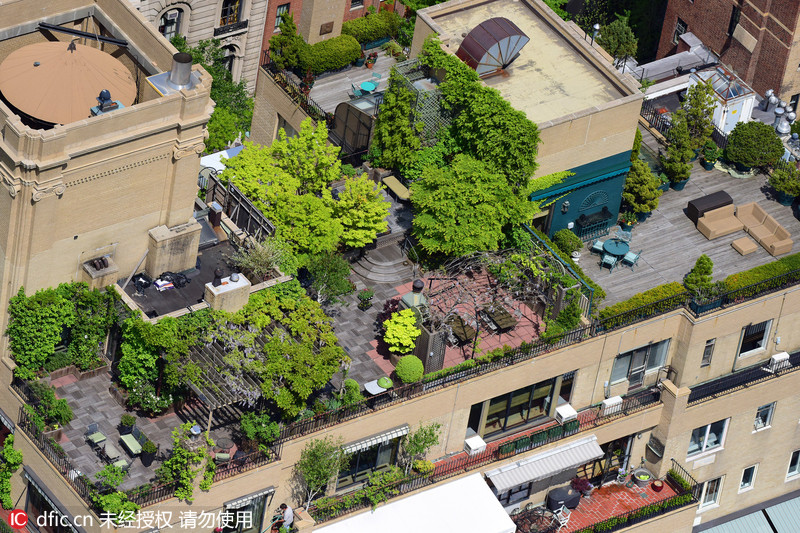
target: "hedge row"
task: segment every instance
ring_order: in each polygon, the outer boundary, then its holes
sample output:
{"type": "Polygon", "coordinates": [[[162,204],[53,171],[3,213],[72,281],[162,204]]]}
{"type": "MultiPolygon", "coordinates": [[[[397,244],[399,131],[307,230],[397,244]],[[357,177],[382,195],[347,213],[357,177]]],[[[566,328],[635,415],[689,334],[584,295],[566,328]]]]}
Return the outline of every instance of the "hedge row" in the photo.
{"type": "MultiPolygon", "coordinates": [[[[502,348],[497,348],[488,352],[482,356],[467,360],[452,367],[445,368],[441,370],[432,372],[423,376],[422,382],[426,383],[472,368],[489,363],[507,356],[508,352],[515,350],[505,344],[502,348]]],[[[528,346],[525,342],[518,348],[521,350],[528,346]]]]}
{"type": "Polygon", "coordinates": [[[728,276],[724,282],[728,290],[736,290],[762,281],[767,279],[785,274],[792,271],[800,269],[800,253],[784,257],[776,261],[728,276]]]}
{"type": "Polygon", "coordinates": [[[671,282],[666,284],[660,285],[646,291],[637,294],[626,300],[600,310],[599,317],[601,320],[621,314],[653,303],[686,292],[686,290],[682,284],[678,282],[671,282]]]}
{"type": "Polygon", "coordinates": [[[344,22],[341,31],[342,34],[351,36],[356,39],[359,43],[366,43],[380,39],[389,36],[396,37],[399,28],[402,23],[402,18],[394,12],[383,10],[378,13],[372,14],[367,14],[366,16],[344,22]]]}
{"type": "Polygon", "coordinates": [[[342,35],[322,41],[310,46],[303,46],[300,51],[300,67],[303,72],[310,70],[316,75],[326,72],[340,69],[354,62],[361,54],[361,48],[357,40],[348,35],[342,35]]]}

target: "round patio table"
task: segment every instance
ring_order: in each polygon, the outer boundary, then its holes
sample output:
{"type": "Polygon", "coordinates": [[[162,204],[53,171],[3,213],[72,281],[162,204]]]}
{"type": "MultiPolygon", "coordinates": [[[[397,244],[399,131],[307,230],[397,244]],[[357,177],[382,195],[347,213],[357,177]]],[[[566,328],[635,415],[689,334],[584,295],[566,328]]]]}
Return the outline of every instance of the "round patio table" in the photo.
{"type": "Polygon", "coordinates": [[[367,81],[368,82],[362,82],[360,86],[361,90],[370,93],[375,90],[377,86],[375,83],[367,81]]]}
{"type": "Polygon", "coordinates": [[[605,252],[611,255],[618,256],[624,256],[628,252],[630,248],[629,244],[617,239],[609,239],[603,244],[603,248],[605,252]]]}
{"type": "Polygon", "coordinates": [[[230,439],[226,437],[222,437],[216,441],[216,448],[219,453],[228,453],[234,447],[234,442],[230,439]]]}

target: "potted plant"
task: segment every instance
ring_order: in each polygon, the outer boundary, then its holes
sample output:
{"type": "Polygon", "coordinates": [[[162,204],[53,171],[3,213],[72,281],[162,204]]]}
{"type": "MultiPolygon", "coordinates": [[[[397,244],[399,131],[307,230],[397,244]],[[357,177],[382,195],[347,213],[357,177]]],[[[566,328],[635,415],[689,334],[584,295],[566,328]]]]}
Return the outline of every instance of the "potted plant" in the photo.
{"type": "Polygon", "coordinates": [[[665,192],[670,189],[670,181],[666,174],[662,172],[657,176],[659,183],[658,190],[665,192]]]}
{"type": "Polygon", "coordinates": [[[136,417],[132,415],[126,413],[121,416],[120,423],[120,434],[122,435],[131,433],[132,430],[136,423],[136,417]]]}
{"type": "Polygon", "coordinates": [[[576,477],[571,480],[570,484],[572,489],[576,491],[581,493],[585,497],[589,497],[594,489],[594,487],[588,479],[579,477],[576,477]]]}
{"type": "Polygon", "coordinates": [[[758,121],[739,122],[729,136],[725,154],[727,159],[736,166],[737,170],[747,172],[753,167],[765,167],[775,164],[784,153],[784,147],[773,127],[758,121]]]}
{"type": "Polygon", "coordinates": [[[790,163],[781,168],[774,169],[768,180],[771,187],[777,191],[777,201],[782,205],[788,206],[792,204],[795,198],[800,195],[800,173],[794,165],[790,163]]]}
{"type": "Polygon", "coordinates": [[[702,159],[701,164],[705,170],[711,170],[714,166],[714,165],[721,155],[722,152],[713,141],[709,140],[704,144],[702,151],[702,159]]]}
{"type": "Polygon", "coordinates": [[[637,221],[637,217],[635,213],[631,212],[624,212],[619,215],[619,222],[620,226],[623,231],[631,231],[634,225],[637,221]]]}
{"type": "Polygon", "coordinates": [[[663,481],[659,480],[656,480],[651,484],[651,488],[655,491],[653,492],[661,492],[664,486],[663,481]]]}
{"type": "Polygon", "coordinates": [[[361,51],[360,57],[356,59],[355,64],[356,67],[360,67],[364,65],[366,58],[363,49],[361,51]]]}
{"type": "Polygon", "coordinates": [[[301,88],[305,88],[309,91],[313,87],[315,82],[315,78],[312,71],[309,69],[301,81],[301,88]]]}
{"type": "Polygon", "coordinates": [[[673,189],[678,190],[682,190],[690,177],[692,168],[691,159],[694,153],[685,114],[682,109],[674,114],[673,126],[669,132],[668,136],[669,144],[666,155],[662,157],[661,163],[673,189]]]}
{"type": "Polygon", "coordinates": [[[145,466],[150,466],[154,459],[157,449],[156,445],[148,439],[142,446],[141,455],[140,454],[142,464],[145,466]]]}
{"type": "Polygon", "coordinates": [[[653,480],[653,476],[647,469],[642,467],[643,468],[638,468],[632,473],[631,478],[636,485],[640,487],[645,487],[653,480]]]}
{"type": "Polygon", "coordinates": [[[358,306],[360,310],[366,310],[370,308],[372,304],[372,300],[374,295],[374,289],[366,288],[358,292],[357,296],[359,301],[358,306]]]}
{"type": "Polygon", "coordinates": [[[624,189],[622,195],[624,200],[634,213],[639,214],[639,222],[644,221],[650,213],[658,207],[660,197],[662,193],[658,188],[659,184],[659,180],[652,172],[647,163],[639,159],[632,163],[631,168],[626,178],[624,189]]]}
{"type": "Polygon", "coordinates": [[[373,52],[368,55],[368,56],[366,60],[365,65],[368,69],[372,69],[377,60],[377,56],[378,56],[377,52],[373,52]]]}

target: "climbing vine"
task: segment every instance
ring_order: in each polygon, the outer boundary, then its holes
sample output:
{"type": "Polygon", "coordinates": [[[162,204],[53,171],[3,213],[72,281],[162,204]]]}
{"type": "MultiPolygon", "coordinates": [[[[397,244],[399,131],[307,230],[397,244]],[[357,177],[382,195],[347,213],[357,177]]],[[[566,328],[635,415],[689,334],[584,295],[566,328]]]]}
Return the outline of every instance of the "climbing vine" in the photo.
{"type": "Polygon", "coordinates": [[[13,501],[11,497],[11,478],[21,465],[23,460],[23,456],[21,452],[13,448],[14,440],[14,435],[8,435],[4,441],[2,451],[0,451],[0,490],[0,503],[4,509],[13,509],[13,501]]]}

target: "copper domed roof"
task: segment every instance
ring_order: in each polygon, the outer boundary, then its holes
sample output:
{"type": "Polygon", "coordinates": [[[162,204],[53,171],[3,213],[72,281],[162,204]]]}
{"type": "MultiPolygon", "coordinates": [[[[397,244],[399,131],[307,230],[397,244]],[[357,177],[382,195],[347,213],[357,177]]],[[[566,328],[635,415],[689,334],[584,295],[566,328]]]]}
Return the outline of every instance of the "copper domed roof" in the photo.
{"type": "Polygon", "coordinates": [[[130,72],[119,60],[100,50],[80,44],[61,42],[48,42],[29,45],[12,52],[0,65],[0,91],[6,100],[19,111],[40,121],[55,124],[67,124],[90,116],[90,108],[97,105],[97,97],[102,90],[109,89],[112,100],[118,100],[125,106],[131,105],[136,97],[136,85],[130,72]]]}

